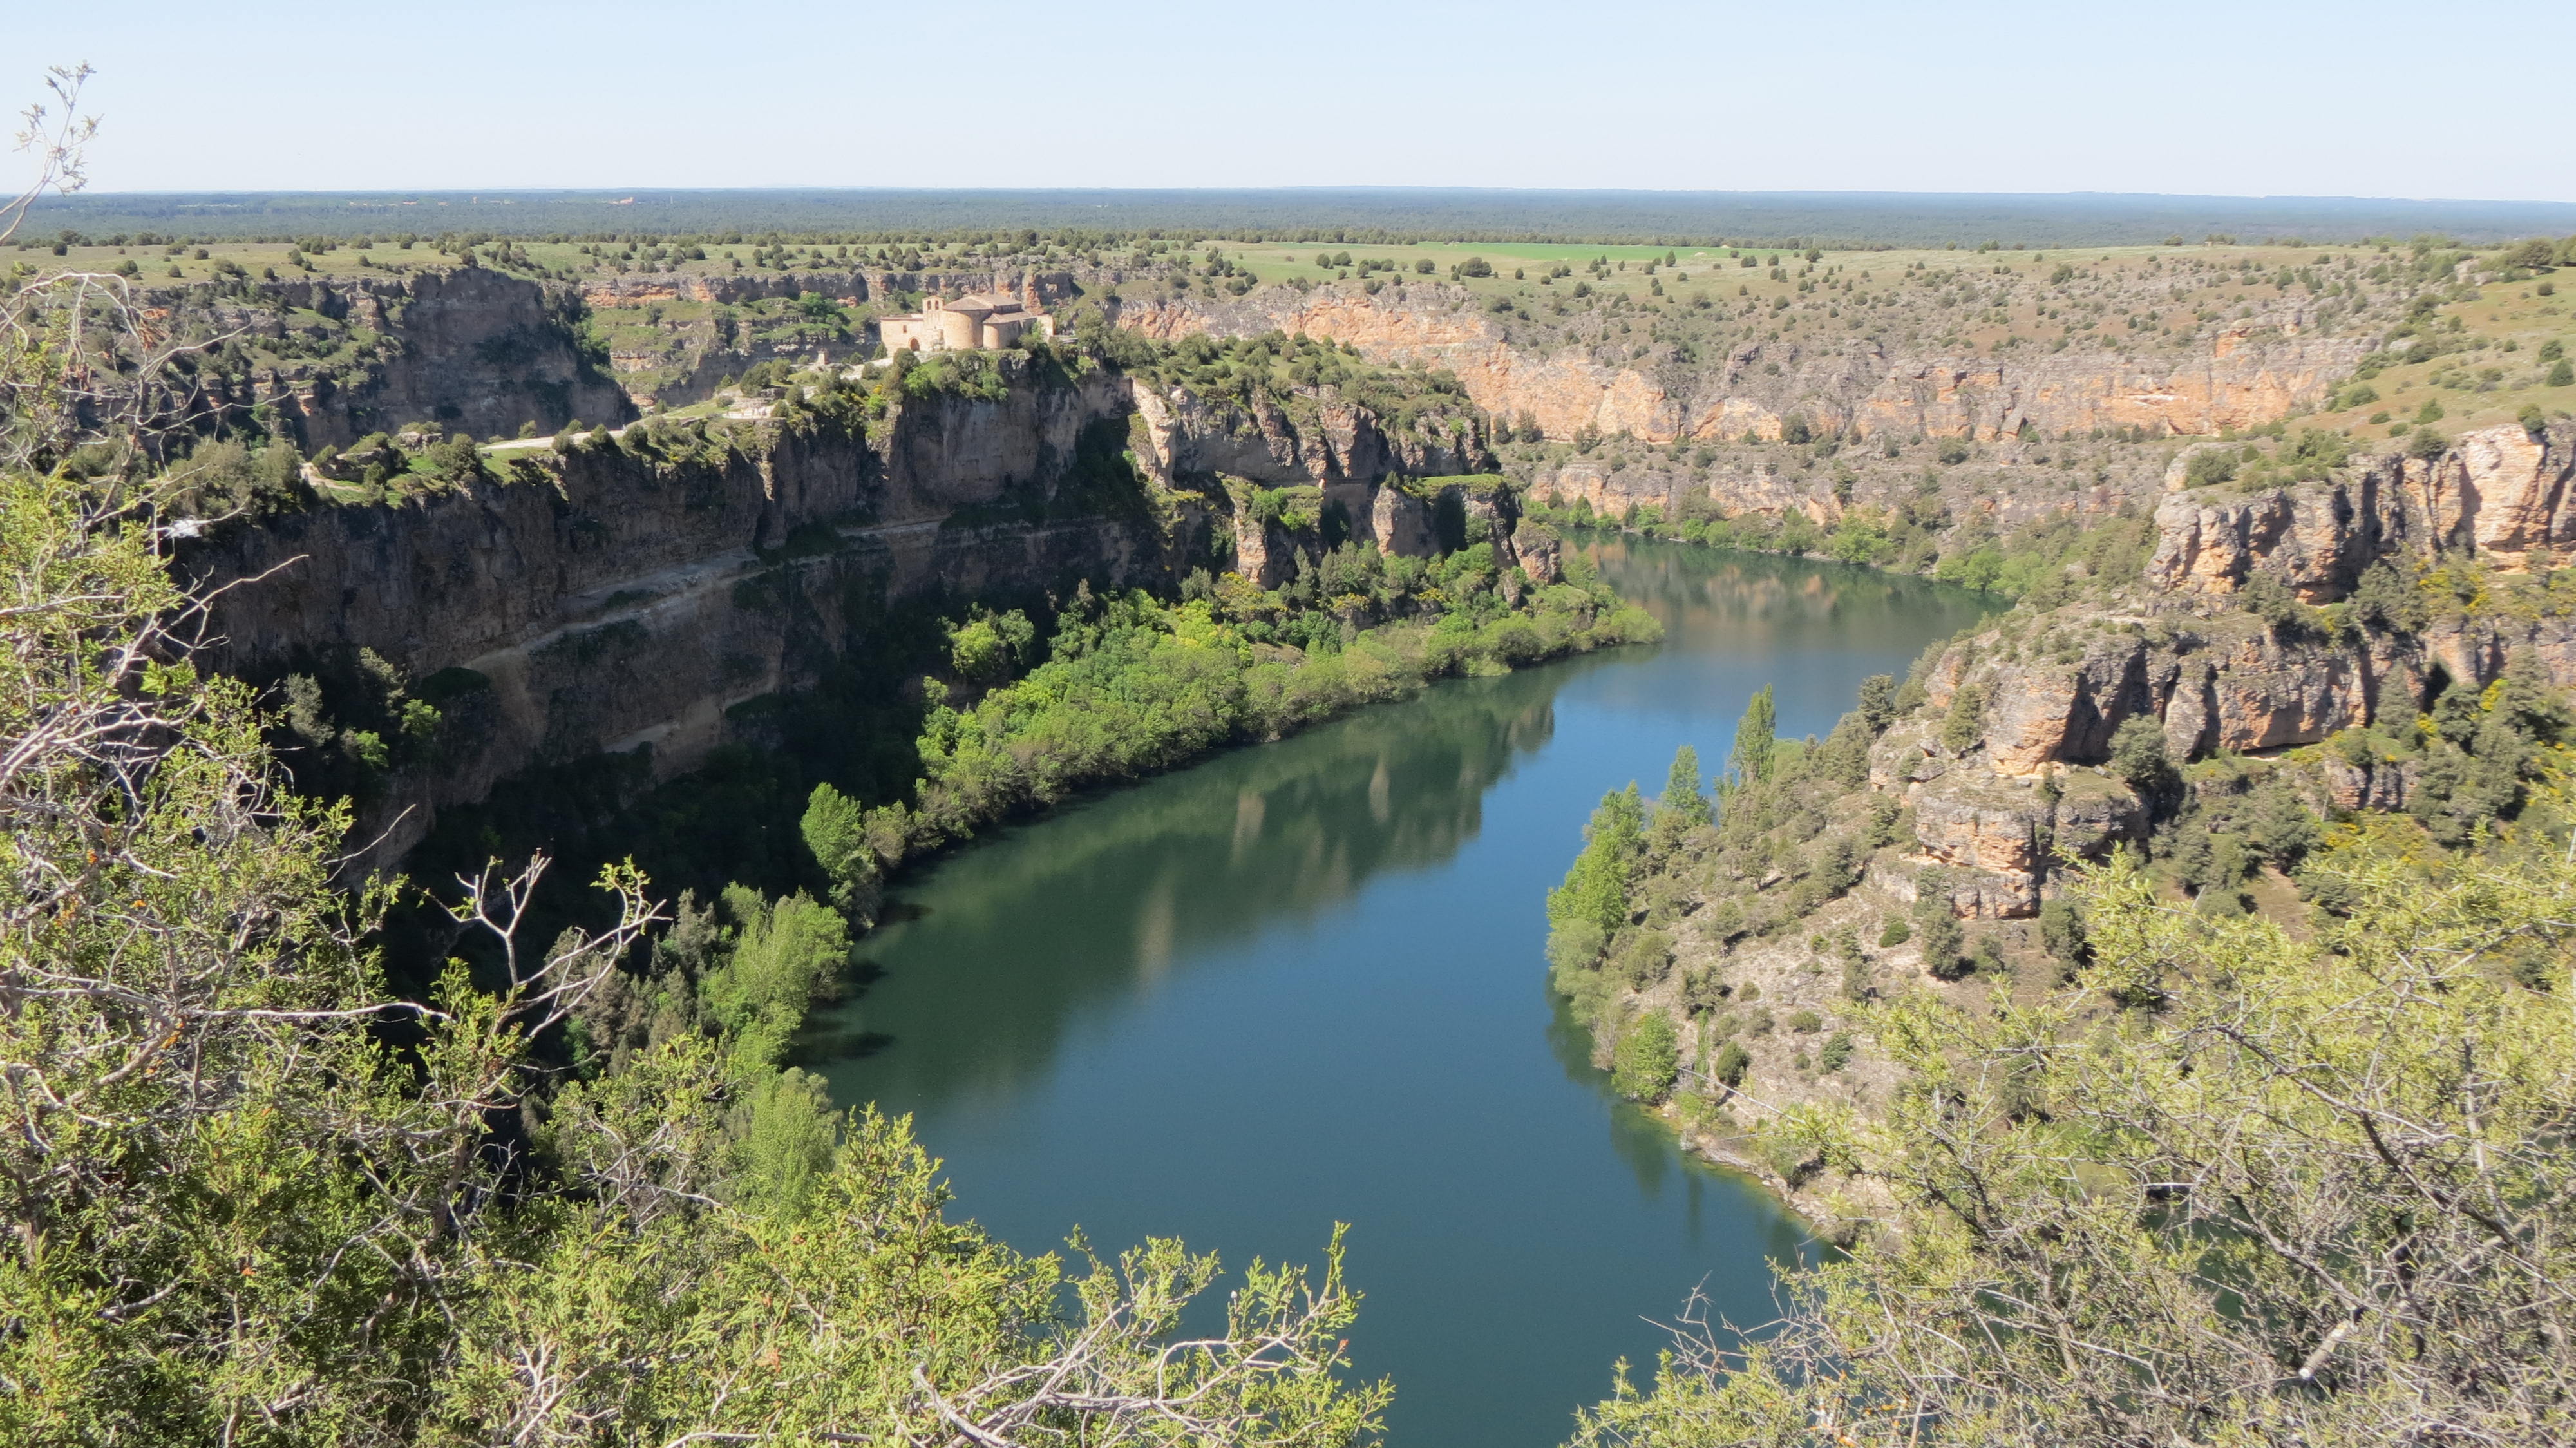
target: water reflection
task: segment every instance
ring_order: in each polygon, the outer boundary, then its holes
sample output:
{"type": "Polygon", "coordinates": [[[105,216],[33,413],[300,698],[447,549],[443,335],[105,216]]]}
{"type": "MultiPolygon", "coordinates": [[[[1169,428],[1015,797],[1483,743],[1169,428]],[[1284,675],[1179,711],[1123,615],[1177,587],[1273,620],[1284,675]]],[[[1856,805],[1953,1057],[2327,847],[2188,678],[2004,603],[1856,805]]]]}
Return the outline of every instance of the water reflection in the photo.
{"type": "Polygon", "coordinates": [[[820,1043],[836,1098],[913,1114],[969,1214],[1025,1251],[1053,1249],[1076,1224],[1106,1245],[1167,1233],[1227,1256],[1310,1261],[1335,1220],[1354,1223],[1349,1270],[1369,1298],[1351,1347],[1362,1370],[1399,1381],[1389,1432],[1397,1448],[1545,1448],[1565,1439],[1573,1407],[1604,1395],[1614,1359],[1651,1362],[1666,1321],[1696,1284],[1739,1323],[1771,1316],[1771,1266],[1802,1251],[1798,1227],[1744,1178],[1682,1159],[1664,1127],[1615,1099],[1583,1036],[1544,989],[1544,892],[1561,877],[1598,796],[1635,778],[1654,788],[1680,742],[1720,759],[1748,695],[1773,683],[1785,734],[1828,730],[1867,673],[1893,669],[1984,610],[1972,595],[1836,566],[1611,540],[1596,551],[1607,577],[1666,622],[1665,644],[1436,688],[1424,697],[1080,803],[943,860],[900,891],[898,918],[863,945],[876,979],[836,1017],[844,1036],[820,1043]]]}
{"type": "Polygon", "coordinates": [[[1484,795],[1522,758],[1554,738],[1553,695],[1595,661],[1451,684],[1399,709],[1371,711],[1272,746],[1233,752],[1151,784],[1086,799],[957,854],[898,898],[897,918],[862,942],[864,968],[877,982],[821,1022],[809,1055],[849,1054],[853,1031],[874,1030],[864,1071],[848,1060],[829,1068],[855,1090],[927,1110],[958,1094],[1007,1095],[1048,1070],[1069,1028],[1108,1000],[1151,990],[1169,969],[1280,920],[1309,919],[1348,899],[1373,877],[1443,864],[1481,829],[1484,795]],[[938,1009],[940,1001],[973,1002],[971,1010],[938,1009]]]}

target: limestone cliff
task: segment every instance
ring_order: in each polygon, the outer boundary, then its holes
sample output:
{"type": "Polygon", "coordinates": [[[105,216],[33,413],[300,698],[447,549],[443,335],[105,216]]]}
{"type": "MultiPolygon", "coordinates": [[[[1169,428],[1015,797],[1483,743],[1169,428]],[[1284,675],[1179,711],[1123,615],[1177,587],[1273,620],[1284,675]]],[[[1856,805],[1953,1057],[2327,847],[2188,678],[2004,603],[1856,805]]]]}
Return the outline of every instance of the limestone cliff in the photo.
{"type": "MultiPolygon", "coordinates": [[[[1944,652],[1921,682],[1936,716],[1970,692],[1965,740],[1926,720],[1891,728],[1871,755],[1871,783],[1911,808],[1920,859],[1956,869],[1954,901],[1962,915],[2008,917],[2035,914],[2053,868],[2048,847],[2072,845],[2091,856],[2120,838],[2142,838],[2149,811],[2133,792],[2102,774],[2120,724],[2135,717],[2155,719],[2173,760],[2223,752],[2258,756],[2322,742],[2398,706],[2410,715],[2442,687],[2485,688],[2523,657],[2558,687],[2576,687],[2576,617],[2552,609],[2432,608],[2410,580],[2418,570],[2457,565],[2460,575],[2546,573],[2576,557],[2568,494],[2576,469],[2576,427],[2562,424],[2535,435],[2517,427],[2468,433],[2439,457],[2369,459],[2330,479],[2236,498],[2178,489],[2158,511],[2159,542],[2141,585],[2111,602],[2021,614],[1944,652]],[[2405,568],[2387,573],[2371,612],[2323,616],[2276,604],[2263,614],[2241,606],[2255,580],[2319,604],[2366,596],[2365,573],[2383,560],[2405,568]]],[[[2328,759],[2322,782],[2338,807],[2397,807],[2406,801],[2403,771],[2328,759]]]]}
{"type": "Polygon", "coordinates": [[[527,766],[649,746],[658,774],[693,768],[718,743],[760,736],[741,706],[812,682],[890,602],[1161,581],[1244,557],[1265,587],[1287,581],[1342,537],[1373,538],[1390,552],[1421,554],[1475,532],[1509,565],[1517,513],[1500,482],[1406,482],[1398,466],[1455,468],[1479,455],[1392,435],[1369,409],[1322,397],[1248,413],[1096,366],[1040,373],[1023,354],[1003,354],[999,398],[953,393],[894,397],[881,416],[813,408],[763,420],[657,421],[487,453],[492,477],[382,505],[329,504],[215,529],[182,560],[197,580],[221,588],[212,623],[220,666],[263,683],[366,651],[415,684],[434,680],[445,722],[435,759],[399,770],[358,824],[371,863],[395,860],[451,805],[474,800],[527,766]],[[1262,487],[1300,490],[1303,509],[1245,507],[1262,487]],[[1133,498],[1113,495],[1130,446],[1133,498]]]}
{"type": "Polygon", "coordinates": [[[1368,407],[1342,399],[1329,388],[1283,398],[1263,394],[1247,400],[1206,396],[1184,388],[1139,388],[1137,409],[1144,426],[1141,455],[1158,475],[1171,478],[1229,475],[1274,485],[1369,483],[1392,473],[1415,477],[1490,472],[1497,466],[1477,420],[1432,415],[1414,429],[1395,427],[1368,407]]]}
{"type": "Polygon", "coordinates": [[[147,316],[208,350],[183,358],[185,395],[173,410],[196,421],[247,419],[255,410],[277,420],[309,453],[422,421],[479,436],[514,433],[526,425],[548,432],[574,417],[612,424],[635,416],[635,408],[586,346],[578,330],[580,304],[572,291],[477,266],[394,275],[249,281],[150,290],[147,316]]]}
{"type": "Polygon", "coordinates": [[[2524,428],[2493,428],[2467,434],[2436,459],[2390,457],[2371,461],[2344,477],[2240,496],[2223,489],[2185,489],[2189,454],[2174,459],[2156,518],[2161,542],[2146,571],[2150,585],[2170,593],[2228,594],[2256,575],[2274,577],[2314,604],[2347,597],[2372,561],[2415,553],[2473,558],[2506,572],[2545,572],[2576,559],[2576,451],[2565,427],[2536,434],[2524,428]]]}
{"type": "Polygon", "coordinates": [[[1156,533],[1104,515],[973,521],[1004,499],[1044,498],[1061,485],[1084,428],[1127,410],[1123,381],[1101,373],[1071,387],[1014,386],[1001,403],[942,397],[902,404],[871,434],[831,423],[756,425],[718,439],[638,428],[557,451],[531,450],[509,464],[510,478],[391,506],[325,506],[219,536],[186,561],[207,582],[257,579],[222,593],[213,620],[225,668],[264,680],[336,651],[371,650],[415,680],[466,669],[473,737],[452,742],[438,766],[397,782],[358,837],[388,830],[375,856],[390,861],[428,828],[440,806],[475,799],[526,765],[652,744],[659,772],[686,769],[735,732],[728,708],[810,680],[873,603],[942,591],[959,595],[1068,583],[1077,574],[1117,583],[1167,570],[1156,533]]]}
{"type": "Polygon", "coordinates": [[[1499,416],[1532,418],[1549,439],[1571,439],[1588,430],[1657,442],[1781,438],[1793,414],[1818,432],[2001,440],[2030,427],[2049,434],[2135,427],[2166,435],[2203,435],[2270,422],[2319,397],[2370,348],[2363,336],[2314,334],[2298,313],[2263,326],[2237,325],[2158,355],[2099,350],[1982,356],[1897,350],[1875,340],[1764,340],[1738,346],[1716,366],[1647,369],[1605,363],[1583,346],[1537,351],[1516,344],[1464,288],[1425,281],[1372,293],[1352,288],[1263,288],[1241,299],[1165,300],[1129,305],[1121,322],[1165,339],[1200,331],[1236,336],[1274,329],[1351,343],[1372,360],[1432,365],[1454,371],[1478,405],[1499,416]]]}
{"type": "Polygon", "coordinates": [[[1266,286],[1239,298],[1153,298],[1122,304],[1120,322],[1161,338],[1287,331],[1349,344],[1372,361],[1426,366],[1454,374],[1469,398],[1509,429],[1578,447],[1525,448],[1499,461],[1534,499],[1616,515],[1643,504],[1667,517],[1799,514],[1827,528],[1856,508],[1894,512],[1920,493],[1924,465],[1940,457],[1939,498],[1948,517],[2012,529],[2062,513],[2098,516],[2156,504],[2163,460],[2134,445],[2134,438],[2204,436],[2271,423],[2318,402],[2373,344],[2374,333],[2319,330],[2315,314],[2295,306],[2147,347],[2108,343],[1979,355],[1863,336],[1761,336],[1704,359],[1663,343],[1636,361],[1590,342],[1522,336],[1463,288],[1426,280],[1379,288],[1266,286]]]}

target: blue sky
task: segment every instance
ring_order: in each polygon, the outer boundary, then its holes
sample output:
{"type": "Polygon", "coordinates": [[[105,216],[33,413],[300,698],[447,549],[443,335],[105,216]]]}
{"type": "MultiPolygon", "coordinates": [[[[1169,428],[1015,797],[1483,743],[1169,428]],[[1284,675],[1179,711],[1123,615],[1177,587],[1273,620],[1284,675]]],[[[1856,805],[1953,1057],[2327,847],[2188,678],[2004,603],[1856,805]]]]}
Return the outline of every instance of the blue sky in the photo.
{"type": "Polygon", "coordinates": [[[93,162],[95,189],[367,189],[590,186],[1240,186],[1357,184],[1730,189],[2187,192],[2576,200],[2576,148],[2567,143],[2563,63],[2576,39],[2576,3],[2448,3],[1874,4],[1352,4],[1339,0],[1041,5],[1002,0],[905,3],[375,5],[137,0],[75,6],[12,0],[0,26],[0,98],[34,94],[44,64],[85,60],[100,68],[89,97],[105,121],[93,162]]]}

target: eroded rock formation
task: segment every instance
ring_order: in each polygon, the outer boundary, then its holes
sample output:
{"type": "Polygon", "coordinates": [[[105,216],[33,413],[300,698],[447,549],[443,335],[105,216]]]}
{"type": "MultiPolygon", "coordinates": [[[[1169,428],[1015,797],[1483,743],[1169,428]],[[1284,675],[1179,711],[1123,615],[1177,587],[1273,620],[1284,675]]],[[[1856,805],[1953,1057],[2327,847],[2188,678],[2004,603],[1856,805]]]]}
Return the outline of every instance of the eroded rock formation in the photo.
{"type": "MultiPolygon", "coordinates": [[[[2438,458],[2365,460],[2341,477],[2237,498],[2176,492],[2156,514],[2161,537],[2139,595],[2111,609],[2077,605],[1952,645],[1924,679],[1930,706],[1940,710],[1975,689],[1974,740],[1945,750],[1928,724],[1890,729],[1872,756],[1872,783],[1912,808],[1920,859],[1957,871],[1955,902],[1964,914],[2014,916],[2034,914],[2053,866],[2043,842],[2088,856],[2145,828],[2144,803],[2105,771],[2120,724],[2136,716],[2155,720],[2173,760],[2222,751],[2258,755],[2322,742],[2394,705],[2411,712],[2441,686],[2484,688],[2522,656],[2560,687],[2576,687],[2576,618],[2444,613],[2408,629],[2364,618],[2265,617],[2238,606],[2247,580],[2268,576],[2315,603],[2349,599],[2381,559],[2426,566],[2473,561],[2507,573],[2562,567],[2570,557],[2569,488],[2576,430],[2564,424],[2536,435],[2515,427],[2469,433],[2438,458]]],[[[2409,787],[2404,765],[2331,760],[2323,778],[2334,803],[2346,808],[2402,806],[2409,787]]]]}
{"type": "Polygon", "coordinates": [[[2139,427],[2156,434],[2203,435],[2268,423],[2319,397],[2370,348],[2364,337],[2316,335],[2298,327],[2234,328],[2161,359],[2108,350],[1983,357],[1898,353],[1859,337],[1835,345],[1799,340],[1746,343],[1717,367],[1683,377],[1600,363],[1576,348],[1538,356],[1513,345],[1461,288],[1424,282],[1392,285],[1376,295],[1342,289],[1263,288],[1241,299],[1150,300],[1123,308],[1121,322],[1165,339],[1197,332],[1244,336],[1272,329],[1349,343],[1374,362],[1415,363],[1452,370],[1478,405],[1500,416],[1533,418],[1549,438],[1566,441],[1590,430],[1660,443],[1688,439],[1779,439],[1793,414],[1820,431],[1999,440],[2031,427],[2046,433],[2139,427]]]}
{"type": "Polygon", "coordinates": [[[255,291],[202,286],[149,293],[151,316],[215,338],[245,334],[309,358],[233,377],[208,369],[194,374],[203,394],[184,404],[183,414],[200,419],[265,409],[311,452],[417,422],[484,436],[511,433],[530,423],[547,432],[574,417],[613,424],[636,416],[635,406],[585,349],[574,327],[578,304],[571,292],[476,266],[399,275],[297,279],[259,283],[255,291]]]}
{"type": "Polygon", "coordinates": [[[2256,575],[2272,576],[2313,604],[2350,596],[2365,569],[2381,558],[2416,554],[2473,558],[2506,572],[2544,572],[2576,558],[2576,434],[2563,427],[2535,434],[2520,427],[2489,428],[2463,435],[2450,450],[2433,460],[2393,457],[2370,460],[2338,478],[2239,496],[2224,489],[2183,489],[2190,454],[2175,457],[2168,476],[2169,494],[2156,510],[2160,544],[2146,571],[2151,586],[2172,593],[2231,594],[2256,575]]]}
{"type": "MultiPolygon", "coordinates": [[[[393,861],[428,831],[441,807],[474,800],[527,766],[650,746],[658,774],[690,769],[725,741],[758,736],[737,706],[810,683],[890,601],[1172,580],[1190,565],[1241,560],[1268,586],[1287,581],[1328,547],[1323,508],[1337,508],[1340,536],[1372,538],[1389,552],[1422,555],[1478,532],[1510,567],[1517,513],[1500,481],[1418,483],[1398,474],[1483,461],[1471,448],[1390,435],[1369,410],[1324,399],[1259,416],[1096,369],[1069,383],[1037,380],[1023,358],[1006,356],[1000,401],[948,394],[901,402],[877,423],[646,424],[572,445],[494,453],[509,478],[380,506],[328,505],[221,529],[191,549],[186,566],[222,592],[212,622],[223,667],[263,683],[364,648],[416,682],[438,678],[454,738],[437,767],[407,770],[358,824],[373,861],[393,861]],[[1077,466],[1103,434],[1128,441],[1152,498],[1126,508],[1060,502],[1077,466]],[[1299,489],[1313,501],[1292,527],[1237,506],[1258,486],[1299,489]]],[[[1552,551],[1531,572],[1552,579],[1552,551]]]]}

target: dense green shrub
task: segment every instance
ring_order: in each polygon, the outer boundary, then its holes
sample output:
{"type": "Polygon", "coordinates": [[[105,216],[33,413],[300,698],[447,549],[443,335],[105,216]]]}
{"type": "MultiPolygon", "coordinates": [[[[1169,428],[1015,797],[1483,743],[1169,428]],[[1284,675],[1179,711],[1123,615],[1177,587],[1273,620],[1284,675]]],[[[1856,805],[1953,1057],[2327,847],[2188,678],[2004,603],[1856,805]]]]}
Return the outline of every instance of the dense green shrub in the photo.
{"type": "MultiPolygon", "coordinates": [[[[1168,604],[1139,592],[1097,597],[1081,588],[1059,617],[1044,660],[968,704],[950,704],[944,685],[934,688],[917,746],[922,771],[912,799],[871,810],[866,831],[884,866],[1022,811],[1055,803],[1079,788],[1152,774],[1226,743],[1272,740],[1359,705],[1404,697],[1443,675],[1486,670],[1659,635],[1655,621],[1602,587],[1555,586],[1524,593],[1516,604],[1500,594],[1491,544],[1481,543],[1434,560],[1383,559],[1371,545],[1349,544],[1285,589],[1264,593],[1234,574],[1209,582],[1206,596],[1168,604]],[[1347,606],[1401,613],[1388,622],[1350,632],[1336,609],[1347,606]],[[1318,601],[1316,585],[1326,577],[1358,592],[1318,601]]],[[[978,619],[955,631],[951,666],[998,675],[1032,652],[1028,633],[1007,614],[978,619]]]]}
{"type": "Polygon", "coordinates": [[[1927,885],[1913,911],[1913,936],[1917,940],[1925,970],[1937,979],[1952,980],[1961,978],[1967,971],[1969,964],[1961,953],[1965,938],[1963,929],[1946,894],[1927,885]]]}
{"type": "Polygon", "coordinates": [[[1730,1038],[1721,1045],[1712,1060],[1709,1074],[1716,1080],[1731,1088],[1740,1086],[1751,1064],[1750,1053],[1738,1042],[1730,1038]]]}
{"type": "Polygon", "coordinates": [[[1626,790],[1605,795],[1585,828],[1585,844],[1561,886],[1548,894],[1547,909],[1552,928],[1561,929],[1578,924],[1589,926],[1604,938],[1627,920],[1630,877],[1638,856],[1645,810],[1633,783],[1626,790]]]}
{"type": "Polygon", "coordinates": [[[1842,1071],[1850,1062],[1856,1051],[1855,1038],[1848,1032],[1836,1032],[1825,1043],[1819,1052],[1818,1063],[1822,1070],[1830,1073],[1842,1071]]]}
{"type": "Polygon", "coordinates": [[[1669,1095],[1678,1076],[1677,1032],[1671,1017],[1662,1011],[1648,1012],[1627,1030],[1614,1049],[1613,1081],[1615,1089],[1629,1098],[1651,1104],[1660,1102],[1669,1095]]]}

